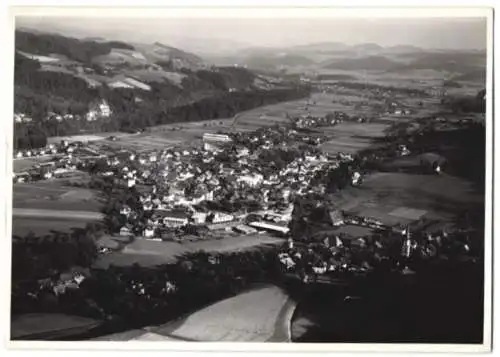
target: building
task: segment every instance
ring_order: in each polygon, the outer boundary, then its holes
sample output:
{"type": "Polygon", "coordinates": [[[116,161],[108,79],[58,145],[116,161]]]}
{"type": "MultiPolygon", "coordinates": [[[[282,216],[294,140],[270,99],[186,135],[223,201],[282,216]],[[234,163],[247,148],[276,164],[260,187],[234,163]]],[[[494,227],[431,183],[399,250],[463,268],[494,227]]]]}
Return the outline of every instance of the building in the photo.
{"type": "Polygon", "coordinates": [[[112,114],[111,109],[107,102],[104,100],[100,103],[92,106],[86,115],[86,120],[89,121],[93,121],[98,119],[99,118],[104,117],[108,117],[112,114]]]}
{"type": "Polygon", "coordinates": [[[240,176],[237,178],[237,182],[244,183],[252,187],[254,187],[261,183],[263,180],[263,176],[260,174],[255,174],[251,175],[244,175],[240,176]]]}
{"type": "Polygon", "coordinates": [[[189,222],[189,217],[187,213],[182,211],[166,211],[161,213],[162,217],[163,215],[162,221],[165,226],[170,227],[181,227],[187,225],[189,222]]]}
{"type": "Polygon", "coordinates": [[[203,136],[204,149],[207,151],[216,151],[221,149],[225,146],[231,143],[232,143],[232,139],[227,135],[223,134],[219,134],[205,133],[203,136]]]}
{"type": "Polygon", "coordinates": [[[123,226],[120,230],[120,236],[128,236],[132,235],[132,234],[131,230],[129,226],[123,226]]]}
{"type": "Polygon", "coordinates": [[[333,226],[341,226],[343,223],[344,225],[344,213],[340,210],[333,210],[328,213],[333,226]]]}
{"type": "Polygon", "coordinates": [[[154,237],[155,231],[153,227],[151,226],[147,226],[143,231],[143,237],[147,238],[151,238],[154,237]]]}
{"type": "Polygon", "coordinates": [[[233,228],[236,232],[244,234],[252,234],[257,233],[257,230],[255,228],[245,225],[239,225],[233,228]]]}
{"type": "Polygon", "coordinates": [[[267,231],[281,235],[284,235],[288,234],[290,230],[287,225],[279,222],[270,222],[260,221],[257,221],[249,223],[249,227],[250,226],[254,228],[267,231]]]}
{"type": "Polygon", "coordinates": [[[220,212],[214,212],[209,215],[210,218],[207,217],[207,220],[209,220],[214,224],[230,222],[234,220],[235,219],[234,215],[224,213],[220,212]]]}

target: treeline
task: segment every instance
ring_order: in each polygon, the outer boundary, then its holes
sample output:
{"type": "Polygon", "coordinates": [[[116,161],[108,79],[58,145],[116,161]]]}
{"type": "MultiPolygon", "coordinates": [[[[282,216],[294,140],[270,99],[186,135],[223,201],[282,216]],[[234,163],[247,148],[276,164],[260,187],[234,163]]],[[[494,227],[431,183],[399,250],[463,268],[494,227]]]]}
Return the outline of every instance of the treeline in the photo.
{"type": "Polygon", "coordinates": [[[33,235],[13,242],[12,315],[41,312],[62,313],[98,319],[105,322],[98,334],[109,333],[141,327],[165,322],[206,305],[238,293],[255,283],[279,280],[279,264],[276,258],[277,249],[266,249],[243,252],[223,254],[201,252],[188,254],[179,258],[176,263],[149,268],[136,265],[128,267],[110,267],[106,269],[95,269],[91,267],[96,255],[95,237],[101,234],[99,229],[89,228],[64,236],[60,234],[42,238],[33,235]],[[76,267],[81,271],[85,271],[86,278],[76,287],[66,288],[63,292],[55,293],[55,289],[62,273],[70,271],[76,267]]]}
{"type": "Polygon", "coordinates": [[[349,82],[339,81],[334,84],[336,84],[347,88],[360,90],[363,89],[377,90],[396,92],[403,94],[410,95],[426,95],[426,92],[423,90],[412,88],[389,86],[378,85],[373,83],[357,82],[349,82]]]}
{"type": "Polygon", "coordinates": [[[69,59],[85,63],[90,63],[92,58],[96,56],[109,54],[112,48],[117,48],[134,50],[134,47],[125,43],[116,41],[106,42],[84,41],[77,39],[54,34],[38,34],[22,31],[16,31],[15,36],[15,49],[32,54],[44,55],[55,54],[60,54],[65,56],[69,59]]]}
{"type": "MultiPolygon", "coordinates": [[[[213,97],[208,97],[193,103],[175,107],[169,107],[167,102],[157,102],[149,100],[139,104],[134,102],[132,93],[125,91],[108,93],[108,98],[114,112],[112,117],[90,122],[83,120],[65,120],[61,122],[53,121],[37,121],[37,135],[54,136],[76,135],[85,132],[97,132],[120,131],[130,132],[157,125],[207,120],[226,117],[231,117],[240,112],[264,105],[272,104],[284,101],[297,99],[307,95],[308,90],[304,88],[289,88],[264,91],[232,92],[213,97]]],[[[23,125],[16,125],[15,134],[17,144],[15,149],[24,149],[34,147],[27,143],[34,141],[28,137],[31,132],[19,130],[23,125]]]]}
{"type": "Polygon", "coordinates": [[[47,137],[44,131],[40,129],[37,125],[29,124],[22,124],[16,123],[14,127],[14,137],[13,142],[14,150],[18,150],[33,149],[44,147],[47,145],[47,137]]]}
{"type": "Polygon", "coordinates": [[[455,113],[461,113],[459,112],[468,113],[472,112],[475,113],[485,113],[486,109],[486,101],[484,98],[486,92],[483,88],[483,90],[479,91],[476,96],[458,97],[446,98],[442,100],[442,104],[449,109],[455,113]]]}

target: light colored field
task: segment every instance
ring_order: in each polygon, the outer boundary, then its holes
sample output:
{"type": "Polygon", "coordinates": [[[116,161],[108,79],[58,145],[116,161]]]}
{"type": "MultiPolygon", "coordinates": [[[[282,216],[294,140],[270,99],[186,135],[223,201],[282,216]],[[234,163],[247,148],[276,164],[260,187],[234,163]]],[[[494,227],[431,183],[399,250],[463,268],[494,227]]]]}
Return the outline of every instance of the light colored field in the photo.
{"type": "Polygon", "coordinates": [[[42,156],[44,157],[28,158],[14,159],[13,162],[13,172],[16,173],[23,172],[38,164],[45,162],[51,161],[51,160],[53,156],[42,156]]]}
{"type": "Polygon", "coordinates": [[[94,339],[102,341],[181,341],[216,342],[290,342],[290,328],[291,320],[296,304],[284,291],[275,286],[261,286],[213,304],[179,320],[159,326],[124,332],[101,337],[94,339]]]}
{"type": "Polygon", "coordinates": [[[223,239],[181,243],[171,242],[161,242],[142,239],[138,238],[132,243],[125,247],[122,252],[111,253],[100,257],[96,263],[97,267],[106,267],[111,264],[119,266],[129,266],[135,263],[144,266],[153,266],[175,262],[178,257],[188,253],[202,250],[210,252],[227,252],[245,250],[267,245],[274,245],[283,243],[284,239],[270,236],[263,234],[261,235],[253,235],[222,238],[223,239]]]}
{"type": "Polygon", "coordinates": [[[69,136],[51,137],[47,140],[49,144],[52,143],[59,143],[63,140],[65,140],[69,142],[75,142],[79,141],[84,142],[88,142],[102,140],[104,139],[104,136],[98,135],[72,135],[74,136],[69,136]]]}
{"type": "Polygon", "coordinates": [[[80,211],[64,211],[60,210],[40,209],[18,208],[13,208],[13,217],[25,217],[40,218],[56,218],[61,220],[65,219],[78,220],[98,220],[103,218],[103,214],[98,212],[80,211]]]}
{"type": "Polygon", "coordinates": [[[290,342],[289,327],[292,314],[296,306],[285,292],[276,286],[264,286],[240,294],[234,297],[224,300],[200,310],[183,319],[152,330],[155,334],[164,335],[186,340],[212,342],[290,342]]]}

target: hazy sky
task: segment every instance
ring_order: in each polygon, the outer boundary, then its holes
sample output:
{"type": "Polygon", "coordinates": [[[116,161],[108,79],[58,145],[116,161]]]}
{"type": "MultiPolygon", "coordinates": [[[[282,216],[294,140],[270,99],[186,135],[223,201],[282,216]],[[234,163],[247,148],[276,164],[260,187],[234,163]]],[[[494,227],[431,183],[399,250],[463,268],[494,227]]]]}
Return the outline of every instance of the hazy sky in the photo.
{"type": "Polygon", "coordinates": [[[141,41],[151,42],[158,41],[189,50],[218,50],[214,47],[225,41],[227,46],[222,46],[220,50],[234,49],[245,46],[285,46],[318,42],[343,42],[350,44],[372,42],[382,45],[391,45],[404,44],[432,48],[480,49],[486,48],[486,19],[476,18],[404,18],[398,19],[332,18],[302,19],[292,18],[286,19],[210,18],[129,19],[121,18],[83,18],[17,17],[16,26],[24,26],[46,31],[62,31],[67,35],[80,37],[85,36],[99,36],[118,40],[141,41]]]}

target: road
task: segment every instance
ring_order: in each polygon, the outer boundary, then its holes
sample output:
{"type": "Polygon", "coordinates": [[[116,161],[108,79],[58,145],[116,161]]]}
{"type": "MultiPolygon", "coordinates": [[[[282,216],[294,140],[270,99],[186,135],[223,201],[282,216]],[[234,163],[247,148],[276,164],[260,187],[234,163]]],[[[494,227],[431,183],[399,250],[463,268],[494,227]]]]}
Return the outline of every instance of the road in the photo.
{"type": "Polygon", "coordinates": [[[158,327],[153,327],[100,337],[95,340],[108,341],[140,340],[153,341],[170,341],[175,340],[179,341],[220,342],[290,342],[290,328],[291,320],[296,304],[282,289],[271,285],[257,287],[235,296],[221,301],[195,312],[184,318],[158,327]]]}
{"type": "Polygon", "coordinates": [[[59,210],[37,209],[17,208],[13,208],[12,212],[14,217],[48,218],[68,219],[83,220],[99,220],[103,219],[104,215],[99,212],[85,211],[71,211],[59,210]]]}

